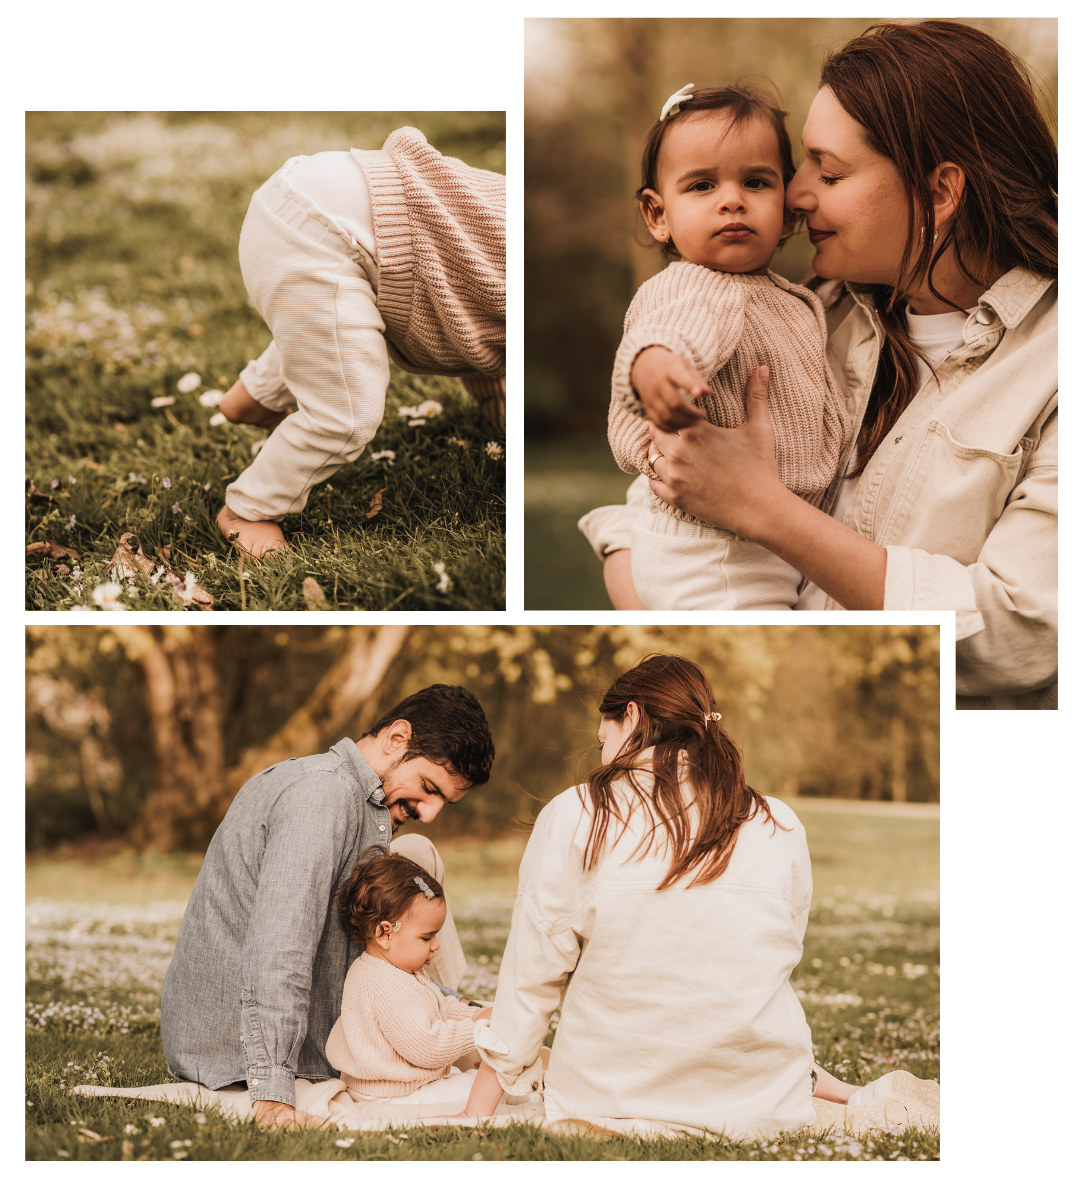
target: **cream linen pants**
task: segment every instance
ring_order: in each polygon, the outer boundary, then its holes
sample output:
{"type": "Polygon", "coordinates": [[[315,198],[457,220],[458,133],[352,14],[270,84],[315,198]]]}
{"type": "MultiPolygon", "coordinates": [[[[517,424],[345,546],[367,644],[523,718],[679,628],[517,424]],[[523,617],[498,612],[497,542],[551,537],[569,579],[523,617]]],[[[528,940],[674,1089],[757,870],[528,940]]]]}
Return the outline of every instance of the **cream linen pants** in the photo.
{"type": "Polygon", "coordinates": [[[631,525],[630,546],[633,583],[642,602],[648,610],[786,610],[796,606],[801,575],[798,571],[756,543],[745,540],[725,530],[683,520],[645,506],[631,525]]]}
{"type": "Polygon", "coordinates": [[[254,399],[273,411],[296,408],[271,434],[252,463],[226,490],[226,504],[247,520],[278,520],[305,507],[311,488],[360,455],[381,424],[390,373],[382,318],[376,306],[377,266],[355,239],[288,181],[294,159],[274,174],[253,196],[242,228],[239,249],[241,270],[252,303],[274,334],[270,347],[242,371],[241,380],[254,399]]]}

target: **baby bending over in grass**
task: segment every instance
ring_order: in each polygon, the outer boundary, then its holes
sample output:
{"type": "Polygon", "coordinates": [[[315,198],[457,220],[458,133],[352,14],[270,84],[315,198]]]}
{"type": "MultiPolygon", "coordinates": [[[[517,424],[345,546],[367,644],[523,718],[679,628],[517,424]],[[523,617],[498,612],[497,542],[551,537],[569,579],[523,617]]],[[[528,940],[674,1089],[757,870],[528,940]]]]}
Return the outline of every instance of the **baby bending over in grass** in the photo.
{"type": "Polygon", "coordinates": [[[458,376],[491,418],[505,412],[505,177],[439,154],[415,128],[401,128],[390,135],[382,149],[325,152],[291,158],[254,194],[240,236],[241,271],[252,302],[274,335],[261,357],[249,363],[220,405],[229,421],[265,426],[273,432],[252,463],[229,487],[217,522],[223,534],[256,557],[285,544],[279,520],[305,507],[311,489],[360,455],[382,422],[391,358],[409,372],[458,376]]]}

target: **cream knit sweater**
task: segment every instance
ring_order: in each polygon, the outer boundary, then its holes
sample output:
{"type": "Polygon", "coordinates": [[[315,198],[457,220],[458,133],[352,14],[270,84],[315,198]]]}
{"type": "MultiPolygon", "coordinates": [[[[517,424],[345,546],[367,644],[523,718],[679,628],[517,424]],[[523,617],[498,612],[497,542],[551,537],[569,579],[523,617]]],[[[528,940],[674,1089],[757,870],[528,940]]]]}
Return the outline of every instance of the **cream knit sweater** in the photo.
{"type": "Polygon", "coordinates": [[[371,196],[379,278],[377,306],[386,324],[386,339],[392,358],[407,371],[461,376],[478,401],[505,375],[505,177],[439,154],[416,128],[400,128],[386,139],[382,160],[365,153],[362,165],[371,196]]]}
{"type": "MultiPolygon", "coordinates": [[[[645,410],[629,379],[633,362],[645,348],[660,344],[684,358],[706,381],[712,391],[695,402],[713,424],[730,428],[745,422],[745,387],[750,374],[763,362],[770,365],[769,404],[775,435],[775,453],[780,478],[791,490],[811,503],[820,498],[833,478],[849,426],[843,397],[825,356],[826,328],[822,303],[812,292],[775,274],[730,274],[679,261],[642,285],[629,308],[613,372],[608,438],[615,458],[625,472],[646,472],[650,444],[645,410]]],[[[651,494],[649,504],[681,519],[695,519],[651,494]]]]}
{"type": "Polygon", "coordinates": [[[411,974],[365,952],[350,968],[343,989],[341,1013],[327,1040],[326,1057],[349,1088],[380,1097],[407,1095],[427,1083],[449,1076],[451,1064],[474,1046],[474,1007],[440,994],[423,970],[411,974]]]}

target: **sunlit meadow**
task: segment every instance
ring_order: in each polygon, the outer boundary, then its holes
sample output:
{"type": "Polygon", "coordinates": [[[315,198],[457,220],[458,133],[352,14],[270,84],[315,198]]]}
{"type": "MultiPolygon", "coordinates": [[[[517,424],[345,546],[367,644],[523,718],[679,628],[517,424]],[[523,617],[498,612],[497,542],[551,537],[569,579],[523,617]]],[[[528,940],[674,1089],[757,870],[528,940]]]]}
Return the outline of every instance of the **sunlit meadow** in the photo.
{"type": "Polygon", "coordinates": [[[226,422],[217,407],[223,393],[271,336],[247,300],[236,255],[239,232],[251,193],[290,156],[332,149],[379,146],[393,127],[413,123],[446,153],[501,172],[505,158],[502,117],[482,113],[405,115],[228,113],[179,115],[58,113],[28,115],[27,248],[27,607],[41,610],[210,609],[501,609],[504,599],[504,434],[480,412],[455,379],[411,375],[394,368],[382,427],[360,459],[314,490],[305,511],[284,521],[290,552],[263,563],[243,562],[220,535],[215,520],[227,484],[252,461],[267,432],[226,422]]]}
{"type": "MultiPolygon", "coordinates": [[[[75,1084],[150,1085],[169,1081],[160,1047],[158,999],[184,908],[180,901],[158,901],[141,906],[37,899],[27,905],[27,1156],[34,1159],[275,1159],[663,1159],[910,1160],[938,1158],[938,1135],[921,1132],[782,1136],[766,1143],[736,1144],[690,1138],[676,1141],[596,1140],[554,1135],[530,1126],[478,1132],[456,1128],[362,1135],[312,1131],[277,1137],[190,1108],[83,1098],[70,1093],[75,1084]]],[[[816,1060],[841,1079],[861,1084],[895,1068],[928,1078],[939,1078],[938,903],[936,888],[936,821],[804,813],[815,868],[815,893],[803,958],[792,979],[811,1026],[816,1060]],[[880,887],[888,876],[895,881],[889,892],[880,887]]],[[[448,889],[468,963],[461,991],[480,1000],[492,1000],[509,925],[519,849],[505,847],[499,871],[477,846],[447,850],[448,889]]]]}

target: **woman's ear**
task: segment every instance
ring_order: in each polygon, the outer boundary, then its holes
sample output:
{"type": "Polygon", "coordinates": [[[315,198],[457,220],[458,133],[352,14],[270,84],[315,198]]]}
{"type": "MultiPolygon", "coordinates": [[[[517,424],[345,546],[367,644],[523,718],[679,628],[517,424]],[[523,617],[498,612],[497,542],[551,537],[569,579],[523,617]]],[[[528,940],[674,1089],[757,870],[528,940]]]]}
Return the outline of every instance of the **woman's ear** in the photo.
{"type": "Polygon", "coordinates": [[[659,193],[651,189],[643,189],[640,194],[642,198],[639,204],[643,219],[650,233],[657,242],[668,243],[670,235],[662,202],[659,193]]]}
{"type": "Polygon", "coordinates": [[[636,702],[631,701],[627,704],[626,715],[631,720],[631,733],[638,728],[641,718],[641,712],[636,702]]]}
{"type": "Polygon", "coordinates": [[[931,173],[928,178],[935,217],[935,223],[939,231],[955,212],[959,204],[966,182],[965,174],[962,168],[953,162],[947,161],[938,165],[931,173]]]}

